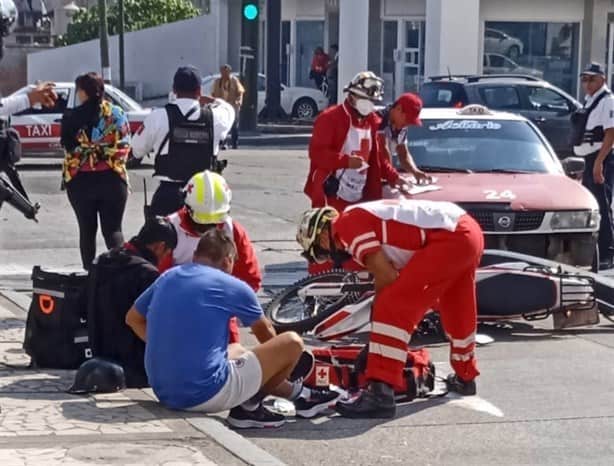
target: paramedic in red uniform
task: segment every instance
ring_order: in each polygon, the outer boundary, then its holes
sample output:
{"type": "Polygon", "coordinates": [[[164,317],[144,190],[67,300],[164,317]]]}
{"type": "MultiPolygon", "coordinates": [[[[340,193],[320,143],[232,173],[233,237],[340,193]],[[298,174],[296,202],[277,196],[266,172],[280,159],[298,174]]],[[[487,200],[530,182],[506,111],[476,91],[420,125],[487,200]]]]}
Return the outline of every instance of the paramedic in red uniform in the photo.
{"type": "Polygon", "coordinates": [[[357,74],[344,90],[348,95],[343,103],[329,108],[319,115],[315,122],[309,147],[310,169],[304,191],[311,200],[312,207],[330,206],[341,212],[349,205],[369,200],[382,199],[382,178],[393,186],[399,184],[399,175],[383,152],[378,150],[377,135],[381,121],[375,110],[374,102],[380,102],[383,97],[383,81],[373,73],[368,71],[357,74]]]}
{"type": "Polygon", "coordinates": [[[449,390],[465,395],[475,395],[476,389],[475,378],[479,375],[475,355],[476,310],[475,276],[483,250],[483,234],[478,224],[458,206],[452,203],[402,199],[377,201],[358,204],[348,208],[340,214],[330,207],[309,210],[303,214],[297,237],[308,258],[315,262],[325,261],[339,250],[346,250],[374,276],[376,295],[373,311],[366,374],[370,384],[356,399],[337,403],[337,411],[344,416],[356,418],[382,418],[395,416],[394,388],[402,385],[402,373],[406,360],[407,345],[415,328],[429,309],[439,310],[442,325],[450,342],[450,361],[454,372],[445,380],[449,390]]]}
{"type": "MultiPolygon", "coordinates": [[[[237,249],[237,257],[232,271],[232,275],[244,281],[256,292],[260,289],[262,281],[260,268],[253,245],[245,229],[229,215],[231,198],[231,191],[223,177],[215,172],[205,171],[196,174],[189,180],[184,189],[185,193],[185,206],[177,212],[168,217],[169,222],[176,228],[178,238],[177,245],[166,261],[159,266],[161,272],[173,266],[191,262],[198,243],[204,233],[213,228],[222,229],[234,242],[237,249]]],[[[235,318],[230,323],[230,343],[239,343],[239,333],[235,318]]]]}

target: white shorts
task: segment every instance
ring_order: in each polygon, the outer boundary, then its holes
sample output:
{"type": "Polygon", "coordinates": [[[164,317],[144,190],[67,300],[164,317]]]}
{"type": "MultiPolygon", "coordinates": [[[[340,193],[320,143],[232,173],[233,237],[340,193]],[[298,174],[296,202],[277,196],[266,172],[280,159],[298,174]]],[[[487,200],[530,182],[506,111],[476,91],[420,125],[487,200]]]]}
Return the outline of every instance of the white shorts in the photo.
{"type": "Polygon", "coordinates": [[[216,413],[230,409],[242,404],[257,394],[261,387],[262,381],[262,370],[257,356],[253,352],[248,351],[239,358],[234,360],[229,360],[229,373],[227,381],[217,394],[207,401],[201,404],[188,409],[188,411],[195,411],[209,413],[216,413]]]}

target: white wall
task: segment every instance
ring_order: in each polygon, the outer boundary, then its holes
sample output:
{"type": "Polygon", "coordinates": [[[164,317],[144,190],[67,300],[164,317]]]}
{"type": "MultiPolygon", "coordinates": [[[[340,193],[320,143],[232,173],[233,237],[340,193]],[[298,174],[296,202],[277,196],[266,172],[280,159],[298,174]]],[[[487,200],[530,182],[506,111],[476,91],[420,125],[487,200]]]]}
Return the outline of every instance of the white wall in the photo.
{"type": "Polygon", "coordinates": [[[315,18],[324,19],[325,13],[325,0],[282,0],[282,20],[290,20],[315,18]]]}
{"type": "Polygon", "coordinates": [[[481,0],[480,14],[481,20],[518,21],[545,21],[554,22],[577,21],[581,20],[584,16],[584,12],[585,0],[481,0]]]}
{"type": "Polygon", "coordinates": [[[426,12],[426,4],[427,0],[383,0],[383,16],[388,17],[419,16],[425,16],[426,12]]]}
{"type": "Polygon", "coordinates": [[[343,87],[358,73],[367,69],[368,55],[369,0],[339,0],[340,5],[339,44],[338,83],[338,92],[339,100],[343,100],[343,87]]]}
{"type": "MultiPolygon", "coordinates": [[[[168,94],[175,70],[182,65],[191,64],[199,68],[203,75],[214,73],[219,69],[219,64],[228,58],[220,53],[220,21],[213,15],[207,15],[130,33],[125,35],[125,76],[127,82],[143,81],[144,98],[158,97],[168,94]]],[[[28,83],[36,80],[73,81],[77,75],[87,72],[101,70],[100,62],[99,41],[93,40],[87,42],[28,55],[28,83]]],[[[113,83],[119,82],[118,56],[119,52],[117,35],[110,38],[110,54],[113,83]]]]}
{"type": "Polygon", "coordinates": [[[453,74],[468,74],[477,73],[479,65],[478,54],[480,39],[480,25],[479,16],[480,0],[428,0],[426,13],[425,76],[447,74],[449,70],[453,74]]]}

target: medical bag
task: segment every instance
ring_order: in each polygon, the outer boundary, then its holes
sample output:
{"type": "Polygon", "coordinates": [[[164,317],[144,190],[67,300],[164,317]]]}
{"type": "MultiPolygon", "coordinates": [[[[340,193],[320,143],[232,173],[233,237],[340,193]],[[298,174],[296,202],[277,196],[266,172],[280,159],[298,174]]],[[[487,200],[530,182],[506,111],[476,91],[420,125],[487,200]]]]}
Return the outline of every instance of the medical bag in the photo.
{"type": "MultiPolygon", "coordinates": [[[[365,374],[367,355],[367,346],[359,345],[334,345],[329,347],[313,349],[314,363],[310,371],[304,379],[304,385],[311,388],[321,388],[335,385],[351,392],[366,387],[367,381],[365,374]]],[[[398,401],[411,401],[416,398],[424,398],[434,389],[435,379],[435,368],[430,359],[430,354],[426,348],[419,349],[408,349],[407,354],[407,361],[403,371],[403,386],[394,388],[398,401]]]]}

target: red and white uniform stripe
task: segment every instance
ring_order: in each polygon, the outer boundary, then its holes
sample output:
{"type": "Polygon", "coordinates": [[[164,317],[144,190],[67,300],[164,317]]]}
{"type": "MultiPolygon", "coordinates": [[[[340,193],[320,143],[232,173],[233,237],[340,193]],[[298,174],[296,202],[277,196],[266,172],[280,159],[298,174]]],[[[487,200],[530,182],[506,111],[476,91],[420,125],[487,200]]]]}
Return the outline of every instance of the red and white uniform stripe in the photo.
{"type": "Polygon", "coordinates": [[[479,374],[474,356],[476,320],[475,274],[483,249],[483,236],[479,225],[459,207],[452,203],[415,200],[383,200],[351,206],[338,217],[333,225],[334,234],[356,261],[364,265],[367,256],[382,251],[399,272],[399,279],[379,292],[374,304],[367,370],[367,378],[384,381],[394,386],[402,386],[402,371],[406,358],[407,345],[415,327],[429,309],[435,308],[440,312],[441,320],[451,344],[450,361],[453,368],[463,380],[471,380],[479,374]]]}

